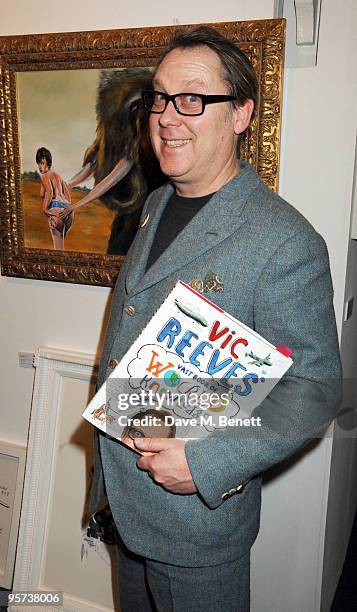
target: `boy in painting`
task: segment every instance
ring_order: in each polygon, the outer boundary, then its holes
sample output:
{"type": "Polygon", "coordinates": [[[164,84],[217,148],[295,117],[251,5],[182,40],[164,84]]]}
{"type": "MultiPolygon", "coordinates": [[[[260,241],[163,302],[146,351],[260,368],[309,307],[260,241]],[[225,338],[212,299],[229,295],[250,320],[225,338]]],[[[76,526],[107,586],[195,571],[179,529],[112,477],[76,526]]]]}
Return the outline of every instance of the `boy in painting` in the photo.
{"type": "Polygon", "coordinates": [[[36,161],[41,179],[41,187],[40,194],[43,199],[43,212],[48,218],[51,233],[53,242],[53,248],[57,250],[64,250],[64,239],[73,224],[74,213],[70,212],[63,220],[58,216],[63,210],[71,206],[71,199],[69,190],[66,184],[63,180],[52,168],[52,156],[50,151],[44,147],[40,147],[36,153],[36,161]]]}

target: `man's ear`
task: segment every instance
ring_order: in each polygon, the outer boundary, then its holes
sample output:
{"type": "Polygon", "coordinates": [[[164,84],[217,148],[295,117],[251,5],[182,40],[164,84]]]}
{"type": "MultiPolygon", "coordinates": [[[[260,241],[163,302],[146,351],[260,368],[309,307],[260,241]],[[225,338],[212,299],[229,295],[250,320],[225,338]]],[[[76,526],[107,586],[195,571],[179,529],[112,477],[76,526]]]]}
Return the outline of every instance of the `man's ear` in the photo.
{"type": "Polygon", "coordinates": [[[236,136],[242,133],[246,130],[249,125],[254,108],[254,104],[253,100],[249,99],[241,106],[237,106],[234,111],[235,115],[235,122],[234,129],[236,136]]]}

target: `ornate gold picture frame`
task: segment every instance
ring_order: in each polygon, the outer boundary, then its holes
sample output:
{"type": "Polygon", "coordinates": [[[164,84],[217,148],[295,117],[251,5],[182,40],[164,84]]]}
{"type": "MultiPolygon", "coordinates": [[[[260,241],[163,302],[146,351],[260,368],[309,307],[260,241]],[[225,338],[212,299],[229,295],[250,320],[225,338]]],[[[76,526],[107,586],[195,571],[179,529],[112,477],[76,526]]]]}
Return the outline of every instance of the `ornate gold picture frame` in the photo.
{"type": "MultiPolygon", "coordinates": [[[[2,275],[28,278],[107,286],[113,285],[125,255],[107,254],[105,245],[113,215],[100,199],[79,209],[84,212],[77,215],[63,251],[53,248],[47,219],[42,211],[43,193],[35,159],[37,149],[48,144],[56,155],[54,164],[61,177],[68,181],[69,166],[75,170],[81,165],[85,151],[92,150],[98,136],[98,101],[95,115],[99,72],[108,69],[150,68],[178,27],[183,31],[191,25],[148,28],[0,37],[0,214],[2,275]]],[[[277,190],[278,180],[285,25],[284,19],[234,22],[210,24],[237,44],[250,58],[256,71],[260,87],[260,102],[254,119],[241,144],[241,157],[250,162],[270,189],[277,190]]],[[[78,188],[71,196],[78,199],[90,188],[78,188]]]]}

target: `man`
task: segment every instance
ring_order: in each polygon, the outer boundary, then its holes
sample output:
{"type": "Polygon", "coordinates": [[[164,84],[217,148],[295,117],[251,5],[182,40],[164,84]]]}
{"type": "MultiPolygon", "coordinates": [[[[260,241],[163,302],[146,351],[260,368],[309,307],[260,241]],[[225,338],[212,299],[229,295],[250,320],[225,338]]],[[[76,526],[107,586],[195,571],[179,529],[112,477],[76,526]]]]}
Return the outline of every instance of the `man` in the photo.
{"type": "MultiPolygon", "coordinates": [[[[170,184],[151,194],[145,204],[138,233],[118,278],[99,378],[101,383],[139,334],[178,279],[194,284],[214,273],[223,290],[206,296],[275,344],[285,344],[294,350],[294,366],[254,413],[261,418],[262,426],[246,433],[241,427],[215,433],[204,440],[185,442],[179,439],[135,439],[136,449],[153,453],[139,457],[111,438],[99,435],[99,447],[106,491],[120,537],[119,584],[122,612],[138,610],[228,612],[249,611],[249,555],[259,527],[261,473],[290,454],[324,429],[336,413],[339,396],[340,372],[328,258],[323,240],[298,212],[264,186],[249,165],[236,159],[238,139],[248,126],[256,101],[257,84],[251,64],[237,48],[211,28],[200,28],[177,37],[161,60],[153,78],[153,92],[143,92],[143,101],[149,113],[151,140],[162,171],[170,177],[170,184]]],[[[102,484],[99,459],[96,464],[95,487],[98,499],[102,484]]]]}

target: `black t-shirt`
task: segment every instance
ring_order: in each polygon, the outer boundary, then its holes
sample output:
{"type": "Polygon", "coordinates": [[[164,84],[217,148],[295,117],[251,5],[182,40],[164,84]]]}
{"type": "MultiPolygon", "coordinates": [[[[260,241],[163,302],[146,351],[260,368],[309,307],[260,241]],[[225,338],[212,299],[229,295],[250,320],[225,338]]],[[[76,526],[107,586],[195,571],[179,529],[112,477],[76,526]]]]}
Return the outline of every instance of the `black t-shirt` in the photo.
{"type": "Polygon", "coordinates": [[[147,271],[191,220],[203,207],[209,200],[214,193],[203,196],[191,198],[179,196],[175,192],[170,198],[164,210],[158,225],[153,243],[148,257],[146,269],[147,271]]]}

